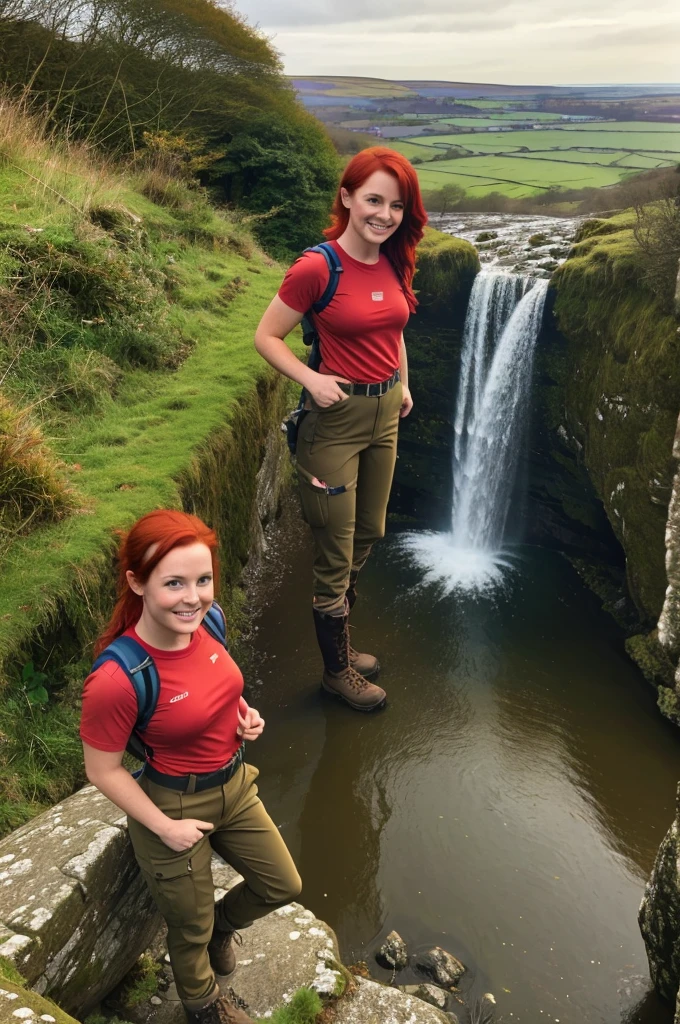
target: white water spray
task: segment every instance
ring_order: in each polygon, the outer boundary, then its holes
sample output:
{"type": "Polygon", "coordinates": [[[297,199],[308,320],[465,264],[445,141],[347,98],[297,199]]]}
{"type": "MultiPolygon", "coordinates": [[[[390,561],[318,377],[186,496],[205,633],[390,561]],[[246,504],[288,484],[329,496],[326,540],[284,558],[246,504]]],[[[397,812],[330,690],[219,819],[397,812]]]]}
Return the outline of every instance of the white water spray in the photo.
{"type": "Polygon", "coordinates": [[[504,533],[515,482],[531,387],[534,347],[540,328],[548,281],[498,272],[482,272],[475,279],[465,325],[454,429],[453,477],[454,481],[451,532],[410,534],[403,541],[425,572],[424,582],[438,582],[448,590],[459,589],[477,592],[493,589],[503,578],[503,569],[511,564],[503,549],[504,533]]]}

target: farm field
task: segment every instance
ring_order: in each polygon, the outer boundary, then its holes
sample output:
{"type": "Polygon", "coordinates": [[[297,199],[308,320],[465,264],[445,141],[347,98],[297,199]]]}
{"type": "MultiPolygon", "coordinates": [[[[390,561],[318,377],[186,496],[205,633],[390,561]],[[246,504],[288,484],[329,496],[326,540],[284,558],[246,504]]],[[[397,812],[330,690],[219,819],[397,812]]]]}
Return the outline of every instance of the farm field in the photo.
{"type": "Polygon", "coordinates": [[[487,116],[476,116],[472,114],[461,114],[457,116],[440,118],[440,123],[468,127],[479,127],[505,126],[509,122],[544,122],[553,123],[561,121],[559,115],[551,115],[538,112],[527,112],[522,111],[515,113],[502,112],[492,113],[487,116]]]}
{"type": "MultiPolygon", "coordinates": [[[[423,187],[431,192],[452,183],[462,186],[469,197],[483,197],[493,190],[514,198],[528,197],[545,191],[607,188],[646,172],[661,171],[680,163],[680,87],[669,86],[667,93],[655,94],[655,87],[622,86],[573,90],[556,87],[524,87],[475,84],[319,76],[292,80],[302,100],[308,104],[327,123],[373,135],[376,145],[388,145],[412,161],[423,187]]],[[[351,155],[351,147],[341,154],[351,155]]]]}
{"type": "Polygon", "coordinates": [[[470,195],[479,195],[493,190],[514,197],[527,196],[551,188],[580,189],[590,187],[596,188],[616,184],[633,173],[632,169],[588,164],[569,163],[553,160],[524,159],[520,156],[504,154],[496,156],[472,157],[421,165],[416,168],[422,187],[428,189],[440,188],[447,183],[460,184],[470,195]]]}
{"type": "MultiPolygon", "coordinates": [[[[554,129],[519,130],[497,134],[485,132],[419,136],[430,147],[457,145],[481,152],[494,152],[501,146],[519,149],[528,148],[532,150],[572,150],[576,149],[593,150],[627,150],[633,152],[651,152],[672,155],[680,153],[680,125],[664,127],[660,132],[656,124],[654,132],[641,132],[625,130],[623,125],[617,125],[619,132],[603,132],[592,130],[566,128],[554,129]]],[[[407,134],[399,141],[410,141],[407,134]]],[[[600,129],[606,127],[600,124],[596,127],[600,129]]]]}

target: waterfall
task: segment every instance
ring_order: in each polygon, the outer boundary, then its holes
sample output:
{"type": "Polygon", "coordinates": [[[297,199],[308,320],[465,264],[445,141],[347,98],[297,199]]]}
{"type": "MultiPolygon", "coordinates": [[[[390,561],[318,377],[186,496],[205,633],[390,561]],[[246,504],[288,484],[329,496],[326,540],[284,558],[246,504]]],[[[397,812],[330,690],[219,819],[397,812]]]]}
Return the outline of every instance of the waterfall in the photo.
{"type": "Polygon", "coordinates": [[[540,327],[547,286],[547,280],[490,272],[478,275],[473,290],[463,338],[463,350],[454,429],[452,543],[459,548],[494,552],[500,549],[514,484],[531,384],[534,348],[540,327]]]}
{"type": "Polygon", "coordinates": [[[535,343],[539,333],[548,281],[495,271],[482,271],[474,282],[465,325],[454,424],[453,455],[453,493],[451,531],[445,534],[410,534],[404,540],[426,572],[425,580],[442,583],[449,589],[483,590],[501,580],[503,567],[509,564],[503,549],[505,528],[513,492],[530,395],[535,343]]]}

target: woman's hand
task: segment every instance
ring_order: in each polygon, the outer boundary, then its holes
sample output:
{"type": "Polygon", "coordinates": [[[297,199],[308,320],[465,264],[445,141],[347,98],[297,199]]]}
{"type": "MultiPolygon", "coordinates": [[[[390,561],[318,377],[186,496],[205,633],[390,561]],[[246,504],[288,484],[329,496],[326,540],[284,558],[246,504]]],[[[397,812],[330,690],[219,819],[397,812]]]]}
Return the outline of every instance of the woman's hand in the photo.
{"type": "Polygon", "coordinates": [[[239,702],[237,735],[242,739],[246,741],[252,741],[258,738],[261,734],[265,725],[265,721],[260,716],[257,710],[249,707],[242,697],[239,702]]]}
{"type": "Polygon", "coordinates": [[[175,852],[182,852],[189,849],[203,837],[204,833],[213,829],[214,825],[201,820],[191,819],[174,820],[167,818],[167,824],[157,833],[162,842],[175,852]]]}
{"type": "Polygon", "coordinates": [[[413,402],[409,388],[404,386],[403,389],[403,396],[400,411],[400,419],[408,416],[413,407],[413,402]]]}
{"type": "Polygon", "coordinates": [[[339,386],[339,382],[344,384],[351,383],[345,378],[314,372],[311,384],[304,384],[305,390],[309,393],[316,404],[321,408],[326,408],[349,397],[339,386]]]}

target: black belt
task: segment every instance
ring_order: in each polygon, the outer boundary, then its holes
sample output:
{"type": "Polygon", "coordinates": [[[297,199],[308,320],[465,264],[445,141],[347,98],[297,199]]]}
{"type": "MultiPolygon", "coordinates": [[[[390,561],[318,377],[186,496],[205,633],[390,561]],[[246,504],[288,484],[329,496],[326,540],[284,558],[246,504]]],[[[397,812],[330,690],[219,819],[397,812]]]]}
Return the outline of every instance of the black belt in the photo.
{"type": "Polygon", "coordinates": [[[400,372],[398,368],[389,379],[382,382],[372,383],[349,383],[351,384],[337,383],[342,391],[349,395],[358,395],[370,397],[381,397],[391,390],[394,385],[400,381],[400,372]]]}
{"type": "Polygon", "coordinates": [[[241,743],[240,747],[230,761],[222,768],[211,773],[193,774],[182,776],[169,775],[158,771],[147,762],[142,772],[142,776],[161,786],[188,794],[222,786],[232,778],[244,760],[245,748],[245,743],[241,743]]]}

